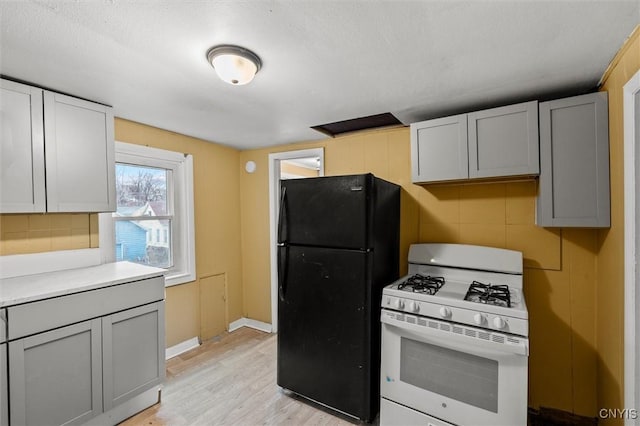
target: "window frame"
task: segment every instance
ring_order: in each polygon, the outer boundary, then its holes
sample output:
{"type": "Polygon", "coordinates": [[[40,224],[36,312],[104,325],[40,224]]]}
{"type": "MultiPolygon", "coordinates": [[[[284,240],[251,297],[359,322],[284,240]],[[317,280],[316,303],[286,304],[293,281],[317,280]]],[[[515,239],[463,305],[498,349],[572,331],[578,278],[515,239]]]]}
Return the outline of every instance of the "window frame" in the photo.
{"type": "MultiPolygon", "coordinates": [[[[192,155],[145,146],[115,141],[115,162],[168,169],[172,171],[172,180],[173,188],[166,188],[173,194],[172,246],[173,267],[168,269],[164,279],[166,287],[194,281],[196,277],[193,187],[193,159],[192,155]]],[[[111,213],[100,213],[99,218],[99,228],[102,263],[115,262],[115,223],[111,213]]]]}

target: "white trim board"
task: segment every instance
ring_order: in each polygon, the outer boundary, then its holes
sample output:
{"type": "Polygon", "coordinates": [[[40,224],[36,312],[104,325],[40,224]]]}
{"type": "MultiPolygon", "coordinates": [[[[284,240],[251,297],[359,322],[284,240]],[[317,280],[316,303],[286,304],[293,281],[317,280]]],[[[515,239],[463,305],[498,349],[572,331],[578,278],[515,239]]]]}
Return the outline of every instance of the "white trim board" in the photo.
{"type": "Polygon", "coordinates": [[[273,332],[272,331],[272,326],[271,324],[248,318],[243,317],[239,319],[230,323],[228,329],[229,333],[235,331],[242,327],[247,327],[255,329],[261,331],[269,333],[273,332]]]}
{"type": "Polygon", "coordinates": [[[268,160],[269,166],[269,201],[270,223],[270,249],[271,289],[271,316],[272,314],[271,328],[275,334],[277,331],[278,285],[277,264],[277,252],[276,248],[277,244],[277,227],[280,191],[280,161],[299,158],[314,157],[319,157],[320,161],[318,173],[319,176],[324,176],[324,147],[301,150],[271,153],[268,160]]]}
{"type": "MultiPolygon", "coordinates": [[[[640,409],[640,335],[640,322],[638,308],[636,302],[640,296],[640,271],[636,266],[640,260],[640,254],[638,248],[640,220],[637,216],[638,204],[636,193],[640,188],[640,154],[636,148],[636,144],[640,142],[640,101],[636,104],[636,100],[640,93],[640,70],[625,84],[623,91],[624,137],[624,269],[625,303],[624,312],[624,407],[640,409]]],[[[637,423],[635,419],[626,416],[625,425],[629,426],[637,423]]]]}
{"type": "Polygon", "coordinates": [[[97,247],[92,249],[84,249],[57,251],[28,254],[23,254],[0,256],[0,279],[9,278],[19,276],[38,274],[63,270],[80,268],[98,265],[102,263],[101,250],[97,247]]]}
{"type": "Polygon", "coordinates": [[[166,349],[165,354],[165,359],[167,360],[174,357],[193,349],[197,348],[200,344],[197,337],[192,337],[192,338],[177,344],[173,346],[166,349]]]}

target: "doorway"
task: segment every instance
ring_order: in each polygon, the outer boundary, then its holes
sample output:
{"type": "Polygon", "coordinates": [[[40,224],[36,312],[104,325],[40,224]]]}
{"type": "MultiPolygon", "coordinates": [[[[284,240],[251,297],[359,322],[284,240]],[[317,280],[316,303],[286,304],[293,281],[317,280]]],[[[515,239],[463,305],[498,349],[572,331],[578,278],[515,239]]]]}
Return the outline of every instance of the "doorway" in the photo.
{"type": "MultiPolygon", "coordinates": [[[[624,117],[624,192],[625,268],[624,279],[625,283],[624,348],[624,407],[631,408],[640,407],[640,308],[638,304],[640,300],[640,270],[637,266],[640,262],[640,219],[638,215],[640,199],[637,195],[640,187],[640,70],[627,83],[624,87],[623,109],[624,117]]],[[[624,424],[632,424],[635,420],[627,419],[624,424]]]]}
{"type": "Polygon", "coordinates": [[[271,318],[272,332],[276,333],[278,329],[277,316],[278,301],[277,258],[277,230],[280,193],[280,180],[291,178],[303,178],[317,176],[324,176],[324,148],[319,148],[273,153],[269,155],[269,183],[270,233],[271,307],[271,318]]]}

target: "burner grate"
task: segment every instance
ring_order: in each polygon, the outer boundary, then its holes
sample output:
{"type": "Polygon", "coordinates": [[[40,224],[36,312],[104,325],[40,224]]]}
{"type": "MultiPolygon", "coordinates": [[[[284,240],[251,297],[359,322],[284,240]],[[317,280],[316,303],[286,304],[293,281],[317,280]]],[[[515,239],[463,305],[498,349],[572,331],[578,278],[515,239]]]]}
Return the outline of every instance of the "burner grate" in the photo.
{"type": "Polygon", "coordinates": [[[398,284],[398,289],[401,290],[407,288],[406,291],[412,291],[418,293],[425,293],[430,295],[434,295],[445,283],[444,277],[439,277],[425,276],[417,274],[408,278],[403,282],[398,284]]]}
{"type": "Polygon", "coordinates": [[[507,285],[497,285],[485,284],[477,281],[473,281],[470,286],[465,296],[464,300],[492,305],[507,307],[511,307],[511,298],[509,288],[507,285]]]}

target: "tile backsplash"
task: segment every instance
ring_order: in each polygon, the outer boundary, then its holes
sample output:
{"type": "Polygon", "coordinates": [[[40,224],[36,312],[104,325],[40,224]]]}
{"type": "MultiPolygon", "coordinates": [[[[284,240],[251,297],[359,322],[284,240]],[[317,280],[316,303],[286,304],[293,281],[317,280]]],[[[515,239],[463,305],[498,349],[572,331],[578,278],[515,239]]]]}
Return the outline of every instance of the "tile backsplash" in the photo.
{"type": "Polygon", "coordinates": [[[0,215],[0,255],[24,254],[63,250],[81,249],[98,247],[98,215],[85,213],[72,214],[6,214],[0,215]]]}

